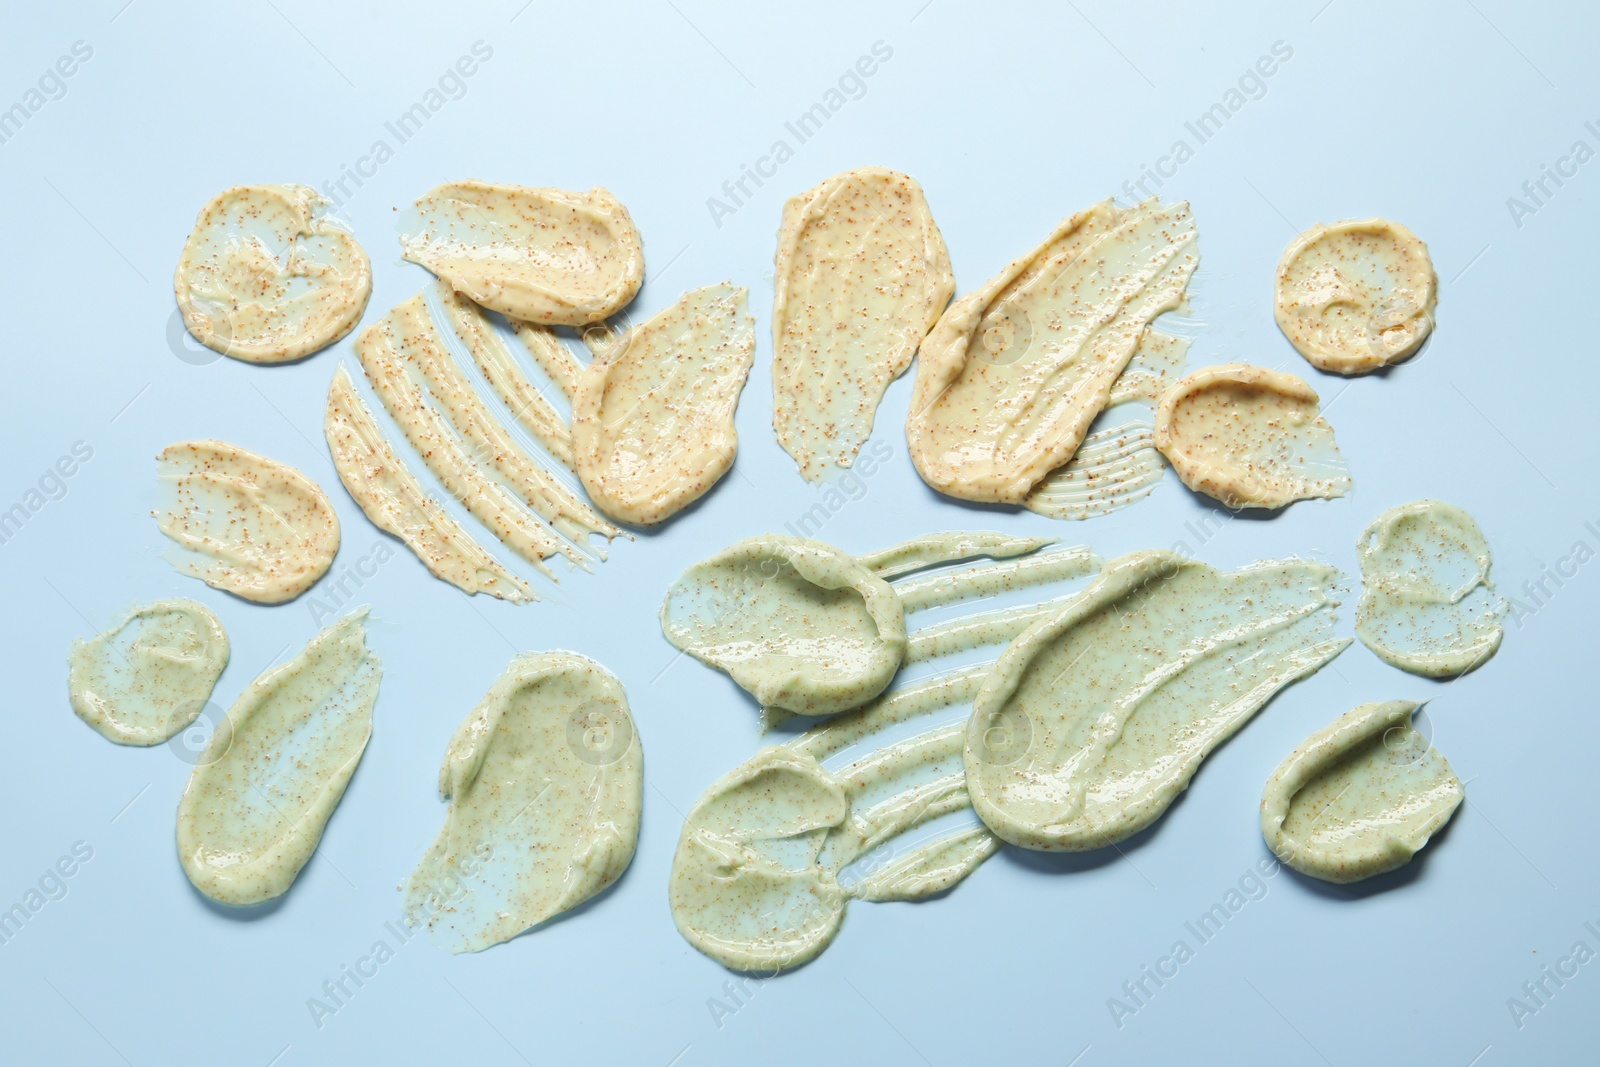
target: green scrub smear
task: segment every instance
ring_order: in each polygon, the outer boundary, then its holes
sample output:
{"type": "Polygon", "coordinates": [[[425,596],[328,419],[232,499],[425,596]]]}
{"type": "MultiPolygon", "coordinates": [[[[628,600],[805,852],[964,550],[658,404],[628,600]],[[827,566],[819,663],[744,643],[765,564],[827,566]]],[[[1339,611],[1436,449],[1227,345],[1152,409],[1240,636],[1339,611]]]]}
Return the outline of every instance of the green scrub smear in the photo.
{"type": "Polygon", "coordinates": [[[69,691],[72,708],[82,720],[110,740],[123,745],[150,746],[167,741],[194,721],[204,706],[230,657],[229,639],[219,619],[203,605],[188,599],[167,599],[144,606],[136,604],[113,627],[87,640],[75,640],[69,658],[69,691]]]}
{"type": "Polygon", "coordinates": [[[1265,841],[1280,861],[1305,874],[1332,883],[1349,883],[1394,870],[1406,864],[1454,814],[1464,797],[1463,785],[1446,760],[1413,727],[1414,701],[1391,701],[1360,706],[1308,738],[1278,767],[1265,786],[1261,806],[1261,826],[1265,841]]]}
{"type": "Polygon", "coordinates": [[[1333,637],[1336,570],[1320,563],[1298,560],[1260,562],[1231,574],[1159,549],[1113,559],[1085,592],[1035,623],[1009,645],[985,680],[967,727],[964,753],[968,787],[978,816],[1001,839],[1030,849],[1084,851],[1117,843],[1152,824],[1185,788],[1205,756],[1254,716],[1279,689],[1318,670],[1350,643],[1333,637]]]}

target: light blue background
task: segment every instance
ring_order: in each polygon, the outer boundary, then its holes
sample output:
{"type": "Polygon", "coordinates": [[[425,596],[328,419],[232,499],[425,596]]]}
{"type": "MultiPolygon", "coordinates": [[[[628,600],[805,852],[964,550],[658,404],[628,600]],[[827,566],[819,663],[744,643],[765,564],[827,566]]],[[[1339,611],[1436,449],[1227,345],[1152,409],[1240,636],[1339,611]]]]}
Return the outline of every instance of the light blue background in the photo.
{"type": "Polygon", "coordinates": [[[1161,192],[1191,200],[1202,234],[1192,366],[1242,359],[1293,370],[1321,390],[1357,483],[1349,498],[1228,524],[1201,546],[1185,524],[1212,514],[1172,477],[1141,505],[1078,525],[949,502],[923,487],[904,452],[909,376],[891,387],[874,434],[894,456],[821,535],[859,552],[930,530],[974,527],[1053,534],[1109,555],[1179,542],[1221,567],[1300,551],[1355,571],[1354,538],[1379,510],[1426,495],[1466,506],[1491,539],[1500,590],[1515,596],[1581,541],[1600,550],[1593,325],[1596,161],[1517,227],[1505,202],[1600,120],[1593,9],[1573,3],[1333,1],[1216,5],[816,3],[782,9],[692,0],[610,4],[189,3],[12,6],[0,35],[0,106],[8,106],[80,39],[94,55],[0,151],[7,373],[0,510],[80,440],[94,456],[0,551],[0,600],[6,607],[0,907],[9,907],[79,840],[94,856],[0,952],[0,1058],[9,1063],[585,1062],[643,1064],[878,1062],[1505,1064],[1593,1060],[1600,963],[1590,963],[1519,1029],[1505,1003],[1600,920],[1595,824],[1594,622],[1600,563],[1581,568],[1535,613],[1511,623],[1499,656],[1456,684],[1435,684],[1388,669],[1360,645],[1278,699],[1204,765],[1185,799],[1119,855],[1050,859],[1005,851],[944,900],[853,907],[837,944],[806,969],[766,984],[719,1027],[708,1006],[730,976],[678,937],[664,887],[682,813],[708,784],[762,744],[749,703],[725,678],[673,653],[655,624],[662,590],[685,566],[740,537],[781,528],[816,501],[770,433],[770,265],[782,199],[843,168],[882,163],[921,180],[949,246],[961,292],[972,290],[1069,214],[1134,179],[1280,40],[1294,55],[1161,192]],[[329,489],[344,525],[343,569],[381,540],[336,482],[319,434],[323,396],[350,342],[290,367],[184,362],[168,346],[171,270],[200,205],[230,183],[333,180],[479,39],[494,55],[347,205],[376,270],[369,322],[429,280],[398,257],[393,212],[439,181],[464,177],[616,192],[643,231],[651,275],[633,314],[658,311],[685,289],[728,278],[751,287],[760,348],[738,417],[739,463],[702,506],[529,607],[464,598],[400,551],[360,591],[386,671],[371,746],[314,859],[282,903],[250,917],[222,913],[191,891],[173,855],[174,806],[190,769],[170,751],[110,746],[70,714],[64,685],[66,648],[138,599],[190,595],[220,614],[234,641],[219,704],[316,630],[307,604],[251,606],[174,573],[152,520],[154,453],[174,439],[220,436],[298,466],[329,489]],[[417,938],[319,1030],[305,1002],[384,934],[404,879],[440,825],[436,770],[449,734],[517,650],[562,647],[597,657],[624,680],[646,750],[647,802],[637,859],[615,889],[571,919],[480,955],[452,958],[417,938]],[[1301,738],[1359,702],[1428,697],[1433,739],[1470,785],[1455,822],[1409,871],[1353,893],[1281,873],[1119,1030],[1107,1004],[1263,858],[1256,813],[1262,781],[1301,738]],[[1430,244],[1441,283],[1437,335],[1420,357],[1388,374],[1345,382],[1305,366],[1271,321],[1271,270],[1298,227],[1371,214],[1402,220],[1430,244]],[[894,55],[738,213],[715,225],[705,201],[760,156],[878,40],[894,55]]]}

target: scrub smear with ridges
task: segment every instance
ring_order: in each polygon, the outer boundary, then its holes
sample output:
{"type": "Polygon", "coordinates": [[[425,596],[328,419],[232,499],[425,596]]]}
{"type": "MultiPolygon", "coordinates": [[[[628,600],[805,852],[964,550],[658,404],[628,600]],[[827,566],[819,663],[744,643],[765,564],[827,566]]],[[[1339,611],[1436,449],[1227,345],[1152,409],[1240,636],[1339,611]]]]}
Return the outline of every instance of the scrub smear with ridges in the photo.
{"type": "Polygon", "coordinates": [[[1364,644],[1387,663],[1411,673],[1434,678],[1455,676],[1476,668],[1493,656],[1501,644],[1506,603],[1493,593],[1490,580],[1491,558],[1489,545],[1474,519],[1463,509],[1433,500],[1419,500],[1387,510],[1372,521],[1357,542],[1364,588],[1358,607],[1356,633],[1364,644]]]}
{"type": "Polygon", "coordinates": [[[1173,553],[1153,549],[1113,559],[1087,590],[1037,621],[1006,648],[976,698],[965,736],[966,781],[977,813],[994,833],[1010,843],[1038,850],[1084,851],[1115,844],[1152,824],[1183,791],[1205,757],[1257,713],[1278,690],[1317,671],[1350,643],[1333,636],[1336,570],[1305,560],[1265,561],[1228,574],[1173,553]]]}
{"type": "Polygon", "coordinates": [[[329,389],[325,413],[324,430],[336,470],[349,493],[376,526],[400,539],[435,576],[470,594],[481,592],[515,603],[536,599],[526,582],[508,572],[429,495],[408,468],[395,455],[345,369],[340,366],[329,389]]]}
{"type": "Polygon", "coordinates": [[[323,631],[292,660],[263,674],[248,686],[218,724],[193,771],[177,807],[177,844],[180,863],[194,887],[211,899],[234,906],[258,904],[285,893],[317,848],[327,822],[339,803],[371,736],[372,714],[382,672],[378,658],[365,645],[366,608],[360,608],[323,631]]]}
{"type": "Polygon", "coordinates": [[[905,613],[993,594],[1016,573],[1037,572],[1031,582],[1076,576],[1094,558],[1087,551],[1014,561],[991,569],[921,575],[892,588],[885,579],[981,555],[997,559],[1032,553],[1049,541],[990,533],[948,533],[929,535],[859,559],[817,540],[774,535],[746,539],[691,568],[670,587],[661,611],[662,628],[670,643],[728,674],[760,702],[769,719],[789,714],[830,715],[859,706],[884,691],[907,655],[905,613]]]}
{"type": "Polygon", "coordinates": [[[1039,541],[978,533],[927,536],[862,558],[874,571],[897,579],[895,589],[911,614],[977,599],[1004,598],[1012,603],[918,627],[908,636],[906,664],[924,671],[911,681],[903,678],[867,705],[817,724],[784,744],[768,747],[712,785],[688,813],[673,863],[669,893],[674,918],[682,935],[699,950],[731,969],[769,974],[805,963],[825,949],[839,930],[848,901],[922,901],[960,883],[998,849],[999,841],[971,813],[962,758],[966,712],[993,661],[961,662],[982,648],[1003,645],[1060,604],[1062,586],[1091,574],[1099,563],[1086,549],[1044,549],[1039,541]],[[986,554],[993,559],[953,569],[942,565],[986,554]]]}
{"type": "Polygon", "coordinates": [[[506,439],[504,427],[492,422],[475,394],[464,393],[454,375],[459,373],[419,294],[361,333],[355,347],[366,375],[386,410],[441,484],[508,547],[550,576],[542,560],[557,553],[578,564],[585,558],[576,546],[539,520],[542,515],[561,517],[575,533],[583,528],[588,509],[543,473],[526,482],[513,480],[516,473],[526,471],[534,462],[506,439]],[[539,504],[537,514],[529,500],[539,504]]]}
{"type": "MultiPolygon", "coordinates": [[[[570,470],[573,466],[570,430],[566,422],[526,375],[482,309],[465,298],[444,288],[438,292],[439,303],[450,325],[495,393],[510,410],[518,423],[558,463],[570,470]]],[[[521,324],[524,330],[547,336],[550,344],[565,349],[563,343],[547,328],[521,324]]]]}
{"type": "Polygon", "coordinates": [[[840,173],[786,202],[778,235],[773,323],[773,426],[778,440],[808,482],[817,482],[851,464],[871,433],[876,411],[888,384],[908,368],[915,352],[955,290],[946,247],[918,182],[906,175],[877,166],[840,173]]]}
{"type": "Polygon", "coordinates": [[[1166,464],[1154,443],[1153,408],[1170,383],[1178,377],[1191,342],[1186,338],[1162,332],[1147,326],[1131,359],[1113,386],[1105,411],[1095,420],[1070,461],[1051,472],[1030,491],[1024,503],[1028,509],[1051,518],[1081,520],[1115,511],[1146,498],[1160,484],[1166,464]],[[1126,405],[1133,405],[1138,413],[1123,414],[1126,405]]]}
{"type": "Polygon", "coordinates": [[[579,377],[573,399],[572,437],[575,466],[592,501],[611,518],[639,525],[659,524],[704,495],[733,466],[737,445],[734,415],[755,354],[754,319],[748,313],[747,289],[724,283],[687,292],[673,305],[600,347],[579,377]]]}
{"type": "Polygon", "coordinates": [[[1419,348],[1433,328],[1437,281],[1427,246],[1404,226],[1379,218],[1314,225],[1288,246],[1276,275],[1275,318],[1282,331],[1298,351],[1319,370],[1346,375],[1364,374],[1407,358],[1419,348]]]}
{"type": "Polygon", "coordinates": [[[478,951],[509,939],[580,904],[613,883],[631,863],[639,831],[643,778],[642,750],[620,681],[594,661],[571,652],[518,655],[453,735],[439,777],[440,794],[450,805],[444,826],[403,889],[408,926],[427,925],[436,944],[452,952],[478,951]]]}
{"type": "Polygon", "coordinates": [[[1241,363],[1204,368],[1180,380],[1165,393],[1157,408],[1153,442],[1189,488],[1212,497],[1230,508],[1280,508],[1300,499],[1340,497],[1350,490],[1351,478],[1329,422],[1319,413],[1317,392],[1294,375],[1241,363]]]}
{"type": "Polygon", "coordinates": [[[255,602],[273,604],[293,599],[311,587],[329,568],[341,542],[338,519],[325,492],[299,470],[226,442],[202,439],[172,444],[156,456],[164,500],[154,514],[160,529],[178,548],[169,558],[176,569],[207,584],[255,602]]]}
{"type": "Polygon", "coordinates": [[[181,254],[173,285],[186,328],[199,342],[223,354],[246,362],[277,363],[306,357],[344,337],[360,319],[371,293],[370,260],[351,233],[329,213],[330,202],[307,185],[237,185],[218,194],[201,212],[181,254]]]}
{"type": "Polygon", "coordinates": [[[198,717],[230,657],[229,640],[220,620],[205,606],[189,599],[167,599],[144,606],[135,604],[113,627],[87,640],[75,640],[69,658],[69,689],[71,705],[78,717],[107,738],[120,744],[148,746],[166,742],[198,717]]]}
{"type": "Polygon", "coordinates": [[[1107,200],[1064,221],[1038,248],[1016,260],[978,290],[953,302],[921,345],[906,432],[913,462],[926,483],[942,493],[969,500],[1022,504],[1042,481],[1073,458],[1140,344],[1147,326],[1161,313],[1179,308],[1198,260],[1195,223],[1186,204],[1163,205],[1153,199],[1130,209],[1107,200]]]}
{"type": "Polygon", "coordinates": [[[1265,842],[1282,862],[1306,875],[1335,883],[1350,883],[1403,867],[1452,816],[1464,797],[1463,785],[1446,761],[1413,726],[1412,718],[1419,705],[1409,701],[1391,701],[1360,706],[1308,738],[1277,768],[1266,784],[1261,803],[1261,825],[1265,842]]]}
{"type": "Polygon", "coordinates": [[[582,193],[469,180],[441,185],[424,194],[404,222],[401,240],[405,258],[426,267],[456,292],[478,304],[519,320],[548,325],[581,325],[605,319],[630,303],[643,282],[644,266],[641,238],[625,207],[609,191],[598,187],[582,193]]]}

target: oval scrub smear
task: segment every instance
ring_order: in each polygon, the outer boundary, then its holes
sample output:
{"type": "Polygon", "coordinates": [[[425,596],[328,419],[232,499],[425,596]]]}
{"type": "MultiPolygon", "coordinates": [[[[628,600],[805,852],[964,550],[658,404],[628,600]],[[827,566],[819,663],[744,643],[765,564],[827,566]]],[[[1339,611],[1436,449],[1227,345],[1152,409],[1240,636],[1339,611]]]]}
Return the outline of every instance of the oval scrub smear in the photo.
{"type": "Polygon", "coordinates": [[[629,303],[643,284],[644,264],[641,238],[625,207],[607,190],[597,187],[584,193],[467,180],[437,186],[416,202],[400,239],[406,259],[426,267],[457,292],[476,303],[516,319],[547,325],[583,325],[605,319],[629,303]]]}
{"type": "Polygon", "coordinates": [[[1319,413],[1317,392],[1295,375],[1243,364],[1208,367],[1183,378],[1164,394],[1156,410],[1154,443],[1190,489],[1210,496],[1231,508],[1280,508],[1300,499],[1340,497],[1349,491],[1352,480],[1329,423],[1319,413]]]}
{"type": "Polygon", "coordinates": [[[763,705],[799,714],[826,715],[856,707],[883,691],[900,666],[906,647],[904,610],[893,589],[859,559],[821,542],[779,535],[766,535],[742,541],[689,569],[669,589],[660,613],[663,632],[674,646],[727,673],[763,705]]]}
{"type": "Polygon", "coordinates": [[[1489,577],[1491,562],[1489,545],[1474,519],[1459,507],[1431,500],[1420,500],[1390,509],[1375,518],[1357,542],[1364,590],[1358,606],[1356,633],[1365,645],[1391,666],[1430,678],[1451,677],[1476,668],[1493,656],[1503,639],[1502,618],[1508,606],[1493,593],[1489,577]]]}
{"type": "Polygon", "coordinates": [[[178,805],[177,842],[180,862],[193,885],[209,898],[235,907],[260,903],[284,894],[314,853],[327,822],[340,801],[368,742],[381,673],[379,658],[365,647],[366,607],[344,617],[314,638],[294,659],[261,675],[243,692],[218,725],[194,769],[178,805]]]}
{"type": "Polygon", "coordinates": [[[240,185],[221,192],[203,209],[181,255],[173,284],[186,327],[198,341],[225,355],[248,362],[275,363],[303,358],[343,338],[355,325],[365,309],[372,288],[369,258],[350,232],[328,212],[330,202],[307,185],[240,185]]]}
{"type": "Polygon", "coordinates": [[[178,570],[209,585],[259,603],[274,604],[293,599],[311,587],[328,570],[340,544],[340,529],[335,511],[323,489],[295,468],[223,441],[202,440],[171,444],[158,455],[158,473],[166,498],[155,514],[160,530],[179,547],[170,560],[178,570]]]}
{"type": "Polygon", "coordinates": [[[1419,348],[1433,328],[1437,283],[1427,246],[1403,225],[1378,218],[1316,225],[1296,239],[1285,252],[1276,275],[1275,316],[1281,330],[1299,352],[1319,370],[1346,375],[1364,374],[1407,358],[1419,348]]]}
{"type": "Polygon", "coordinates": [[[167,599],[143,606],[137,604],[113,627],[87,640],[75,640],[69,658],[69,688],[71,704],[76,714],[105,737],[120,744],[148,746],[166,742],[198,717],[230,657],[229,639],[219,619],[206,607],[189,599],[167,599]]]}
{"type": "Polygon", "coordinates": [[[1350,883],[1404,866],[1452,816],[1464,797],[1463,785],[1444,758],[1413,727],[1412,718],[1419,705],[1409,701],[1391,701],[1361,705],[1305,740],[1276,770],[1266,784],[1261,803],[1261,827],[1268,846],[1281,861],[1304,874],[1334,883],[1350,883]]]}

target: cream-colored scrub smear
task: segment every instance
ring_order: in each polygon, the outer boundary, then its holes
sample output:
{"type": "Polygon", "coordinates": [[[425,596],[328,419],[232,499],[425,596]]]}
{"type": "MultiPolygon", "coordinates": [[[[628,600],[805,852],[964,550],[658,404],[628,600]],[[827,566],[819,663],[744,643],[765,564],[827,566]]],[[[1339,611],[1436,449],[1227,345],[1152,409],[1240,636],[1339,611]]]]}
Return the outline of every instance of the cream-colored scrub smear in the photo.
{"type": "Polygon", "coordinates": [[[435,943],[452,952],[478,951],[506,940],[585,901],[614,882],[631,863],[639,831],[643,777],[642,751],[621,683],[598,663],[571,652],[519,655],[453,735],[439,778],[440,793],[450,803],[445,825],[403,889],[408,925],[428,924],[435,943]]]}
{"type": "Polygon", "coordinates": [[[1364,588],[1357,610],[1356,633],[1364,644],[1387,663],[1411,673],[1433,678],[1454,676],[1475,668],[1492,657],[1502,643],[1505,603],[1493,593],[1490,580],[1491,558],[1489,545],[1474,519],[1463,509],[1433,500],[1419,500],[1382,512],[1364,531],[1357,543],[1364,588]]]}
{"type": "Polygon", "coordinates": [[[247,687],[217,726],[189,780],[178,805],[177,842],[180,861],[192,884],[208,898],[241,907],[273,899],[286,891],[315,851],[327,822],[340,801],[370,737],[373,711],[382,672],[378,657],[366,648],[364,624],[368,609],[361,608],[321,632],[292,660],[261,675],[247,687]]]}
{"type": "Polygon", "coordinates": [[[1319,413],[1317,393],[1301,379],[1291,374],[1243,364],[1229,364],[1201,369],[1173,385],[1161,399],[1156,412],[1154,443],[1190,489],[1211,496],[1230,508],[1281,508],[1297,500],[1344,496],[1352,482],[1330,424],[1319,413]]]}
{"type": "Polygon", "coordinates": [[[1277,269],[1274,316],[1286,337],[1307,360],[1323,371],[1347,375],[1364,374],[1406,358],[1417,350],[1433,327],[1437,282],[1427,246],[1405,227],[1381,218],[1316,225],[1291,243],[1277,269]]]}
{"type": "Polygon", "coordinates": [[[454,520],[424,489],[408,468],[395,455],[345,369],[339,367],[330,386],[325,413],[324,432],[338,475],[354,500],[376,526],[400,539],[435,576],[470,594],[481,592],[516,603],[536,599],[527,583],[507,571],[454,520]]]}
{"type": "Polygon", "coordinates": [[[249,362],[276,363],[305,357],[344,337],[360,319],[371,292],[370,262],[353,235],[328,213],[329,201],[306,185],[241,185],[221,192],[201,212],[179,260],[173,284],[186,327],[198,341],[227,356],[249,362]]]}
{"type": "Polygon", "coordinates": [[[964,499],[1019,504],[1052,472],[1072,458],[1139,344],[1146,327],[1157,315],[1179,307],[1198,260],[1195,225],[1186,203],[1163,205],[1154,200],[1124,210],[1108,200],[1066,219],[1037,249],[1014,261],[979,290],[953,302],[921,346],[906,430],[912,458],[924,481],[942,493],[964,499]]]}
{"type": "Polygon", "coordinates": [[[74,641],[69,657],[69,691],[72,708],[80,718],[108,739],[121,744],[147,746],[165,742],[194,721],[203,708],[230,656],[228,637],[218,617],[202,605],[189,599],[166,599],[144,606],[135,604],[117,624],[90,639],[74,641]]]}
{"type": "Polygon", "coordinates": [[[1282,862],[1304,874],[1334,883],[1350,883],[1390,871],[1405,865],[1452,816],[1464,797],[1463,785],[1444,758],[1413,728],[1412,717],[1419,704],[1407,701],[1391,701],[1361,705],[1308,738],[1276,770],[1266,783],[1261,803],[1261,827],[1266,843],[1282,862]]]}
{"type": "Polygon", "coordinates": [[[1186,787],[1206,755],[1248,721],[1279,689],[1318,670],[1350,643],[1333,636],[1336,570],[1311,560],[1265,561],[1229,574],[1166,551],[1152,550],[1113,559],[1089,588],[1012,641],[988,675],[974,703],[965,738],[966,780],[976,812],[1005,841],[1031,849],[1082,851],[1117,843],[1152,824],[1186,787]]]}
{"type": "MultiPolygon", "coordinates": [[[[862,708],[831,718],[778,747],[768,748],[711,787],[690,813],[673,866],[670,897],[676,923],[689,942],[730,968],[768,972],[805,962],[824,949],[838,929],[848,900],[907,901],[926,899],[961,882],[998,848],[999,841],[971,814],[962,759],[966,712],[991,662],[967,662],[902,681],[862,708]]],[[[1062,549],[905,578],[896,592],[917,609],[982,597],[1007,596],[1084,577],[1099,565],[1084,549],[1062,549]]],[[[1005,643],[1060,605],[1054,600],[1017,604],[940,621],[911,631],[906,660],[912,666],[1005,643]]],[[[991,534],[927,536],[864,558],[880,575],[897,577],[975,555],[997,556],[1039,548],[1040,542],[991,534]]]]}
{"type": "MultiPolygon", "coordinates": [[[[491,388],[512,412],[517,421],[555,461],[570,470],[573,465],[571,433],[568,424],[527,376],[481,309],[470,301],[446,289],[439,293],[440,306],[457,336],[466,346],[491,388]]],[[[550,328],[522,323],[516,328],[547,341],[553,351],[559,348],[576,367],[565,345],[550,328]]],[[[564,394],[570,399],[571,391],[562,386],[564,394]]]]}
{"type": "Polygon", "coordinates": [[[401,238],[405,258],[429,269],[454,290],[481,305],[514,318],[542,324],[582,325],[604,319],[630,303],[642,284],[645,269],[640,236],[625,207],[608,191],[598,186],[587,193],[470,181],[440,185],[418,200],[401,238]]]}
{"type": "Polygon", "coordinates": [[[727,673],[762,704],[800,714],[825,715],[856,707],[883,691],[901,665],[906,647],[904,608],[892,587],[858,559],[822,542],[771,534],[743,540],[689,569],[669,588],[660,615],[663,632],[674,646],[727,673]]]}
{"type": "Polygon", "coordinates": [[[557,553],[580,565],[585,557],[574,542],[584,543],[592,532],[615,537],[618,528],[602,519],[575,493],[518,446],[477,395],[435,327],[421,294],[403,303],[359,336],[355,346],[364,370],[380,400],[440,482],[473,514],[519,555],[541,567],[544,558],[557,553]]]}
{"type": "Polygon", "coordinates": [[[734,414],[754,357],[754,320],[747,311],[747,289],[725,283],[687,292],[678,302],[600,348],[579,377],[573,401],[572,442],[576,469],[591,499],[607,516],[643,526],[662,522],[705,494],[733,465],[737,444],[734,414]]]}
{"type": "Polygon", "coordinates": [[[300,471],[227,442],[202,439],[172,444],[158,454],[158,474],[166,498],[155,514],[161,532],[180,546],[172,564],[181,572],[246,599],[269,605],[290,600],[312,586],[329,568],[341,542],[338,519],[325,492],[300,471]]]}
{"type": "Polygon", "coordinates": [[[807,481],[817,482],[836,469],[850,467],[871,432],[876,410],[889,383],[907,369],[918,347],[955,290],[947,249],[918,182],[908,176],[878,166],[841,173],[785,202],[775,263],[773,423],[777,438],[807,481]]]}

